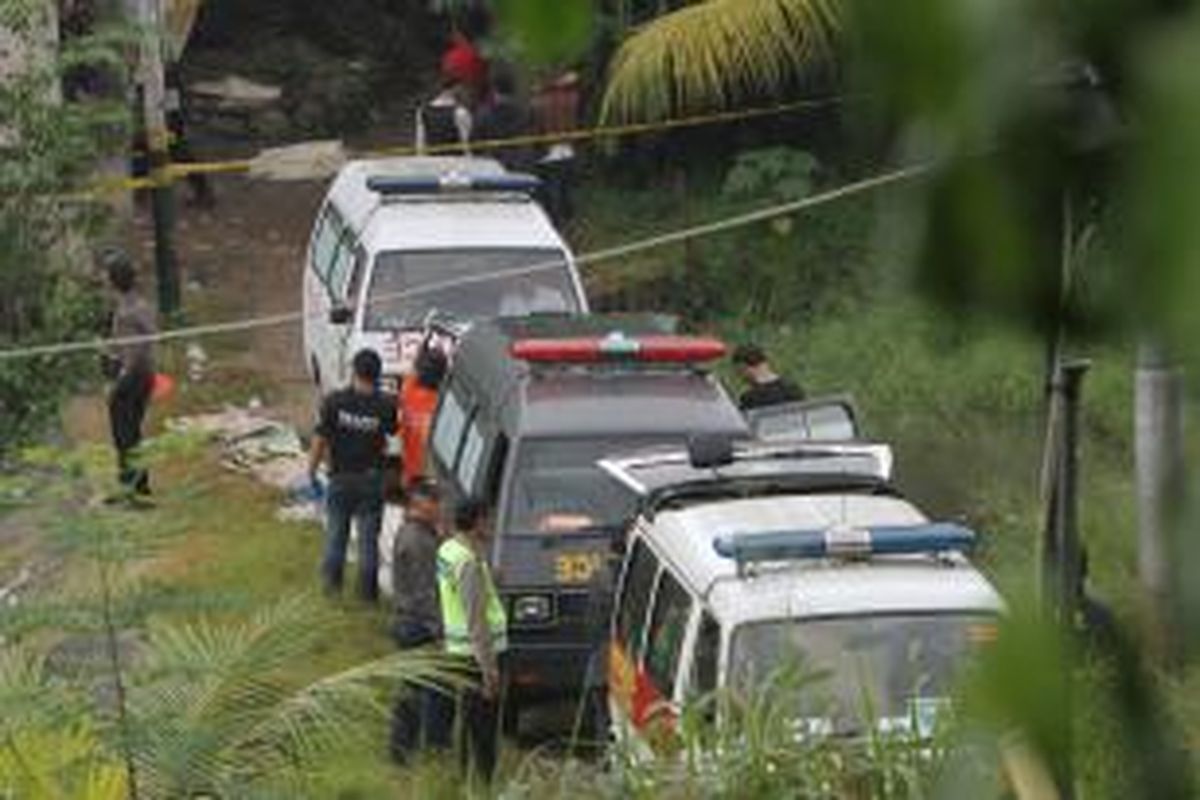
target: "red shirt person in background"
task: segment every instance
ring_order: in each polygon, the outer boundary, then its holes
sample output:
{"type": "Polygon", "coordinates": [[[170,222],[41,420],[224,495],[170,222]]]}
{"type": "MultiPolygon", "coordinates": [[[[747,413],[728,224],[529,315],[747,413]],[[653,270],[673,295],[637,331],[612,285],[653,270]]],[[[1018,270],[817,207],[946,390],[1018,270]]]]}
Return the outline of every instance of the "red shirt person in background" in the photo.
{"type": "Polygon", "coordinates": [[[426,345],[417,355],[413,372],[406,375],[401,386],[399,402],[399,429],[403,450],[402,483],[406,489],[425,475],[426,460],[425,455],[433,416],[438,400],[438,391],[447,369],[447,357],[443,351],[426,345]]]}
{"type": "Polygon", "coordinates": [[[449,46],[441,58],[440,71],[443,80],[461,84],[470,94],[469,105],[473,106],[479,104],[485,99],[488,83],[488,65],[475,46],[463,33],[456,31],[451,36],[449,46]]]}

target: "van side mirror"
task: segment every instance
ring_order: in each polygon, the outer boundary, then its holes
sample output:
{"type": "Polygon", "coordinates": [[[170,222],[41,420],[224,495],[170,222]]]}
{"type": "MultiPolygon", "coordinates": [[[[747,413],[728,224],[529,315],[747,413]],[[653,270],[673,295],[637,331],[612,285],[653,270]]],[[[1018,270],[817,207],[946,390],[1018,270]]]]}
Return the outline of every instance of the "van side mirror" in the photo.
{"type": "Polygon", "coordinates": [[[353,317],[353,311],[348,307],[339,305],[331,308],[329,314],[329,319],[332,325],[344,325],[350,323],[353,317]]]}

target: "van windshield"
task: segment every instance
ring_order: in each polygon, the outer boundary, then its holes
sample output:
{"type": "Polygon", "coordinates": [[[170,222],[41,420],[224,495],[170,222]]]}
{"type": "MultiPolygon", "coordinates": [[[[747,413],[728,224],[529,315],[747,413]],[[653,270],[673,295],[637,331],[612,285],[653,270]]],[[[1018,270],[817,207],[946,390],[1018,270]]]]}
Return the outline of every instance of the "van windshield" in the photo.
{"type": "Polygon", "coordinates": [[[783,697],[796,712],[801,731],[816,734],[857,735],[869,730],[912,730],[928,736],[939,709],[945,706],[961,670],[973,650],[996,638],[996,617],[980,613],[941,613],[914,615],[863,615],[810,620],[786,620],[743,624],[734,631],[731,650],[730,684],[738,693],[769,692],[771,697],[783,697]]]}
{"type": "Polygon", "coordinates": [[[502,316],[521,316],[536,312],[568,312],[580,309],[563,252],[554,249],[498,248],[494,249],[461,249],[434,251],[394,251],[381,253],[376,259],[367,296],[364,323],[366,330],[396,330],[420,325],[429,311],[435,309],[468,319],[502,316]]]}
{"type": "Polygon", "coordinates": [[[565,533],[619,525],[633,513],[637,499],[634,494],[602,471],[595,462],[606,457],[669,443],[670,439],[639,437],[618,438],[607,437],[603,439],[560,439],[528,440],[519,449],[510,495],[506,531],[514,533],[565,533]]]}

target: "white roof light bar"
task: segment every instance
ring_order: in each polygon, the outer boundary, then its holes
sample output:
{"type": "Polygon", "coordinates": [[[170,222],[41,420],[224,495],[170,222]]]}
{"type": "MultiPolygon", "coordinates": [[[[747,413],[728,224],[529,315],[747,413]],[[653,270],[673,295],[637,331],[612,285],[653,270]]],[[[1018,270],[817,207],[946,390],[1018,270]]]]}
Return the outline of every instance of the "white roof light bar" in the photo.
{"type": "Polygon", "coordinates": [[[973,548],[976,537],[973,531],[954,523],[930,523],[916,526],[833,527],[827,530],[801,530],[758,533],[736,533],[716,538],[713,542],[714,549],[719,556],[737,561],[739,565],[760,561],[778,561],[831,558],[864,558],[877,555],[933,554],[952,551],[965,552],[973,548]]]}
{"type": "Polygon", "coordinates": [[[481,192],[530,194],[540,189],[541,181],[536,176],[520,173],[508,173],[500,175],[470,175],[459,172],[451,172],[441,175],[417,176],[372,176],[367,178],[366,183],[368,190],[387,196],[424,195],[459,192],[481,192]]]}

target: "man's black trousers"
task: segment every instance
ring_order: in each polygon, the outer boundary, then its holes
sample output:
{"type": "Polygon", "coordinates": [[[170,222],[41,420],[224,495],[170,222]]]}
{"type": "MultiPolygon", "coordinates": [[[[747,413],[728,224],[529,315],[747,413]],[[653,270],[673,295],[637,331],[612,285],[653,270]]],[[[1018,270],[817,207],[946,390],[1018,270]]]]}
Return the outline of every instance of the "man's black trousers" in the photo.
{"type": "Polygon", "coordinates": [[[153,386],[153,375],[146,371],[129,371],[122,374],[115,383],[109,397],[109,414],[112,439],[117,452],[119,479],[126,487],[144,491],[148,482],[146,470],[135,463],[134,454],[142,439],[142,428],[153,386]]]}

